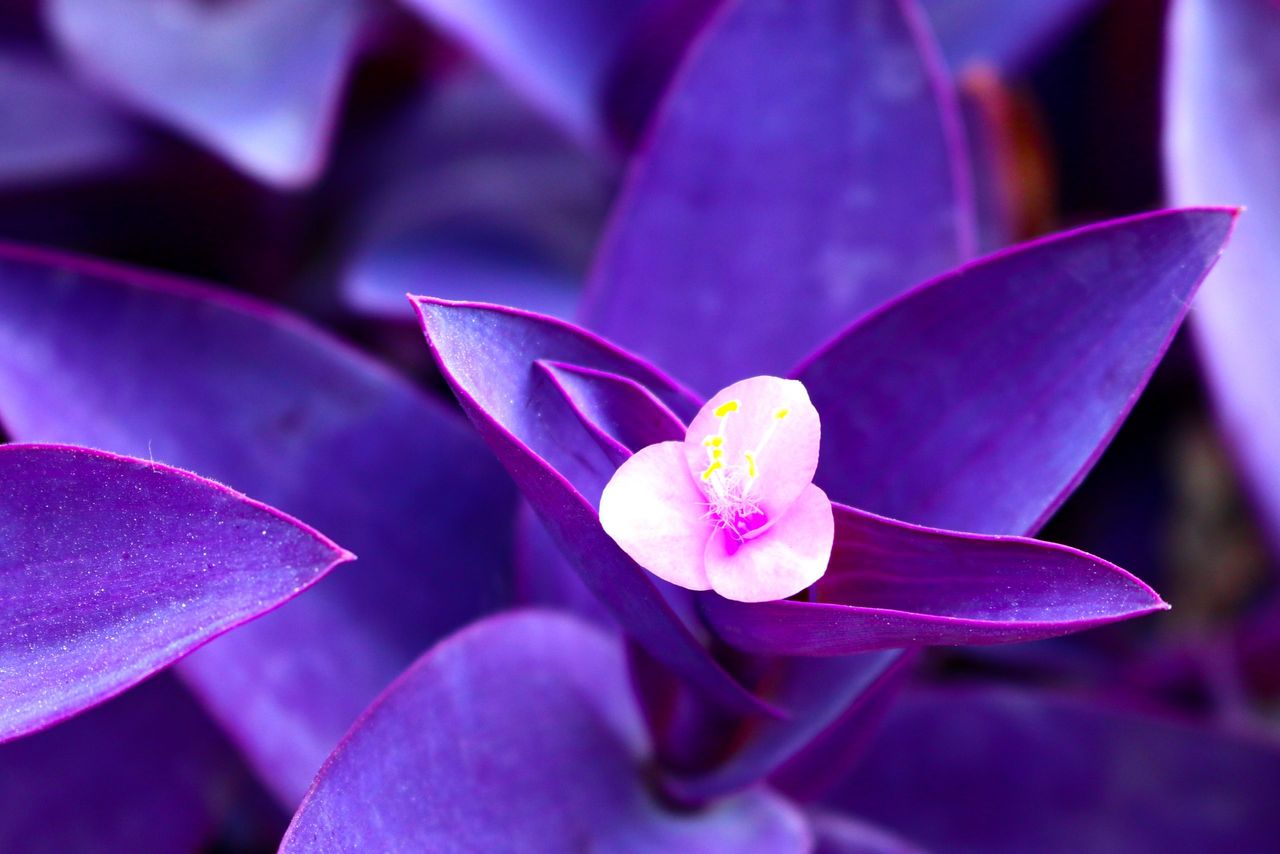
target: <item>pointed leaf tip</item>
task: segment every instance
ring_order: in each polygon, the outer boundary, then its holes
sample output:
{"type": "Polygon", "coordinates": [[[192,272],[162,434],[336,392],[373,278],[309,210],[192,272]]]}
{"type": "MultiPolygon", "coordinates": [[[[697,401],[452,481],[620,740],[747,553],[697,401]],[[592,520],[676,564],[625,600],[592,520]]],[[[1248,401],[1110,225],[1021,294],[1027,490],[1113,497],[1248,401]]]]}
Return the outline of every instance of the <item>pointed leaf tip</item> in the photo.
{"type": "Polygon", "coordinates": [[[0,597],[5,606],[0,624],[0,741],[45,728],[121,692],[215,637],[284,603],[354,556],[302,523],[208,480],[164,465],[80,448],[46,445],[5,445],[0,448],[0,597]]]}
{"type": "Polygon", "coordinates": [[[1219,257],[1239,212],[1230,208],[1201,208],[1160,212],[1098,224],[1004,250],[928,282],[848,328],[800,366],[794,374],[805,382],[827,428],[817,482],[837,500],[891,517],[953,530],[1027,534],[1035,531],[1084,477],[1136,400],[1181,323],[1201,281],[1219,257]]]}

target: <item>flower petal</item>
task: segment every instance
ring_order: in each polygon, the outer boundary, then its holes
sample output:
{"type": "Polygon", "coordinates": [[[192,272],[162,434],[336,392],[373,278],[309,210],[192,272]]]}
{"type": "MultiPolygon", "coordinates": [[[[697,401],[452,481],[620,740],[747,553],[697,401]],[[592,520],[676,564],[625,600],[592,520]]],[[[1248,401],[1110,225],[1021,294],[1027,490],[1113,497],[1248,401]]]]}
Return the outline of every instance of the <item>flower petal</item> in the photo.
{"type": "Polygon", "coordinates": [[[603,530],[594,505],[616,468],[546,372],[534,366],[539,361],[568,363],[625,377],[641,383],[674,411],[691,412],[696,400],[654,368],[570,324],[513,309],[414,297],[425,333],[439,367],[481,435],[506,466],[559,545],[571,557],[590,590],[611,608],[622,627],[649,653],[719,704],[742,712],[773,713],[717,663],[664,596],[684,593],[676,588],[658,589],[656,580],[625,554],[603,530]]]}
{"type": "Polygon", "coordinates": [[[1042,693],[973,689],[923,691],[899,699],[867,757],[827,799],[830,805],[883,824],[937,850],[991,854],[1036,851],[1263,851],[1272,847],[1280,829],[1274,794],[1280,787],[1280,755],[1272,743],[1134,714],[1113,712],[1084,702],[1042,693]]]}
{"type": "Polygon", "coordinates": [[[688,472],[682,442],[662,442],[642,449],[624,462],[605,488],[600,500],[599,517],[603,529],[635,561],[664,580],[688,590],[709,590],[712,585],[702,559],[715,530],[715,524],[707,517],[706,500],[688,472]]]}
{"type": "MultiPolygon", "coordinates": [[[[1067,547],[1016,537],[991,537],[934,530],[894,521],[835,504],[836,538],[829,569],[814,588],[815,602],[791,601],[745,604],[717,597],[703,597],[700,604],[716,632],[729,643],[751,652],[794,655],[839,655],[904,646],[1006,643],[1052,637],[1168,608],[1144,583],[1109,563],[1067,547]]],[[[719,590],[719,579],[709,565],[709,574],[719,590]]]]}
{"type": "Polygon", "coordinates": [[[824,442],[817,480],[836,500],[888,516],[952,530],[1024,534],[1036,530],[1083,478],[1134,402],[1182,320],[1196,287],[1220,254],[1237,212],[1225,209],[1193,209],[1157,213],[1092,226],[997,253],[926,284],[848,329],[796,370],[823,418],[824,442]]]}
{"type": "Polygon", "coordinates": [[[584,309],[587,324],[709,393],[743,376],[780,373],[843,325],[913,284],[958,262],[970,249],[973,229],[959,121],[931,46],[911,5],[894,0],[811,0],[748,0],[725,5],[692,46],[638,152],[599,255],[584,309]]]}
{"type": "Polygon", "coordinates": [[[52,34],[76,65],[88,76],[110,88],[133,107],[195,138],[249,174],[277,186],[294,187],[309,184],[323,167],[340,96],[365,17],[358,0],[327,0],[319,5],[308,0],[255,0],[213,5],[191,0],[50,0],[45,5],[52,34]]]}
{"type": "Polygon", "coordinates": [[[285,854],[341,850],[418,851],[456,850],[477,851],[806,851],[812,843],[796,809],[762,788],[694,812],[675,812],[654,798],[646,781],[650,746],[629,682],[622,644],[585,623],[548,612],[526,611],[488,619],[452,637],[421,658],[368,710],[327,763],[296,815],[280,850],[285,854]]]}
{"type": "MultiPolygon", "coordinates": [[[[215,847],[218,833],[229,824],[231,809],[243,809],[242,797],[266,800],[230,745],[184,688],[170,674],[161,674],[118,697],[52,729],[0,745],[0,851],[93,854],[140,850],[153,854],[186,854],[215,847]]],[[[237,812],[234,820],[243,827],[246,815],[237,812]]],[[[268,808],[270,831],[279,834],[268,808]]]]}
{"type": "Polygon", "coordinates": [[[50,445],[0,445],[0,602],[4,603],[0,632],[0,742],[43,729],[112,697],[219,635],[284,603],[352,556],[301,523],[215,483],[169,467],[85,449],[50,445]]]}
{"type": "Polygon", "coordinates": [[[1241,461],[1250,485],[1264,515],[1273,546],[1280,549],[1280,396],[1274,383],[1280,361],[1280,250],[1280,181],[1276,173],[1276,154],[1280,146],[1280,7],[1264,0],[1181,0],[1173,4],[1170,33],[1165,144],[1169,187],[1178,201],[1209,199],[1247,206],[1229,250],[1197,301],[1193,324],[1224,429],[1241,461]]]}
{"type": "Polygon", "coordinates": [[[756,472],[752,494],[769,517],[774,520],[785,513],[811,483],[818,465],[821,430],[819,417],[803,384],[766,375],[738,381],[720,391],[705,404],[688,427],[685,449],[689,471],[696,477],[709,466],[709,448],[703,443],[709,438],[723,435],[723,442],[716,450],[722,451],[723,466],[745,466],[748,454],[756,472]],[[734,410],[721,417],[715,413],[725,405],[732,405],[734,410]]]}
{"type": "Polygon", "coordinates": [[[717,595],[740,602],[766,602],[788,598],[813,584],[826,573],[834,537],[834,526],[831,503],[821,489],[810,483],[777,521],[760,535],[739,544],[723,529],[718,531],[706,545],[705,557],[706,573],[717,595]]]}
{"type": "Polygon", "coordinates": [[[179,670],[284,803],[295,805],[322,761],[363,707],[429,643],[509,600],[510,518],[516,500],[508,479],[460,417],[393,374],[284,312],[193,285],[98,263],[16,248],[0,249],[0,417],[13,438],[90,445],[195,470],[258,497],[320,528],[360,555],[359,571],[336,573],[290,604],[184,659],[179,670]]]}

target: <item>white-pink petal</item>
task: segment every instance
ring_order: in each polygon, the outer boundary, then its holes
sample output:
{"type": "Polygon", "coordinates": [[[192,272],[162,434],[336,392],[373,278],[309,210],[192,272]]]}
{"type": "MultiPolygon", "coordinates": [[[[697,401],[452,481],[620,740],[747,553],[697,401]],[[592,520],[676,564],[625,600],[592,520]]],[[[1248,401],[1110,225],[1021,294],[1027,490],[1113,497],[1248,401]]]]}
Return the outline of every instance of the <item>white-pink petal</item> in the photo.
{"type": "Polygon", "coordinates": [[[784,515],[758,537],[738,543],[729,532],[718,530],[707,545],[703,564],[711,586],[720,596],[742,602],[761,602],[785,599],[805,589],[821,578],[827,569],[834,541],[834,521],[831,503],[821,488],[808,484],[784,515]]]}
{"type": "Polygon", "coordinates": [[[758,376],[734,383],[718,393],[705,404],[688,428],[684,445],[689,467],[695,478],[706,470],[710,462],[706,440],[723,432],[722,461],[725,466],[742,468],[748,465],[746,455],[753,455],[756,473],[751,493],[758,504],[772,519],[782,515],[812,481],[817,467],[820,442],[820,418],[801,382],[769,376],[758,376]],[[732,411],[721,415],[715,414],[732,401],[738,404],[732,411]]]}
{"type": "Polygon", "coordinates": [[[715,525],[707,516],[706,500],[689,473],[682,442],[663,442],[644,448],[623,463],[603,491],[599,509],[600,521],[605,531],[638,564],[666,581],[690,590],[708,590],[711,586],[703,565],[703,554],[715,525]]]}

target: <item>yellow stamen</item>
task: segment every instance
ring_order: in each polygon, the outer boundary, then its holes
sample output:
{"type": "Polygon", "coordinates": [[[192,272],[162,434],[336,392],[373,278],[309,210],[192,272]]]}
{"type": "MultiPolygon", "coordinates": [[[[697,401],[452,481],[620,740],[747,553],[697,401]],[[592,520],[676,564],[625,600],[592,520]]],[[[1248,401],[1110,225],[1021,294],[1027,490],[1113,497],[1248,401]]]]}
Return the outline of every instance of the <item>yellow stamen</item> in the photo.
{"type": "Polygon", "coordinates": [[[780,420],[786,418],[789,414],[789,409],[785,408],[779,408],[774,414],[775,419],[780,420]]]}
{"type": "Polygon", "coordinates": [[[756,477],[758,473],[756,463],[755,455],[750,452],[745,452],[744,457],[748,466],[748,476],[752,478],[756,477]]]}
{"type": "Polygon", "coordinates": [[[722,418],[733,412],[737,411],[740,407],[739,401],[735,400],[729,400],[717,407],[712,413],[717,417],[722,418]]]}
{"type": "Polygon", "coordinates": [[[723,467],[723,463],[719,460],[714,460],[704,471],[701,476],[704,481],[710,480],[713,473],[723,467]]]}

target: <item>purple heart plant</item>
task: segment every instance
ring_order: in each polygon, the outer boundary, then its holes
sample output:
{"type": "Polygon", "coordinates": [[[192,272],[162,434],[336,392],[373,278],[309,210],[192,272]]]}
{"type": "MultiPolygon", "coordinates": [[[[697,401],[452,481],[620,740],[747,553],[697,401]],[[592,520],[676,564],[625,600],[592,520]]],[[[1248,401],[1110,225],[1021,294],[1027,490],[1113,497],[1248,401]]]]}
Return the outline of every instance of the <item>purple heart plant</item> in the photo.
{"type": "Polygon", "coordinates": [[[917,678],[926,647],[985,647],[1061,637],[1169,608],[1146,583],[1102,558],[1033,537],[1088,473],[1141,393],[1233,229],[1237,208],[1190,206],[1091,225],[973,259],[985,222],[950,76],[979,57],[1014,70],[1091,3],[996,4],[976,19],[946,0],[634,0],[330,2],[308,13],[294,0],[97,2],[50,0],[38,5],[49,41],[86,84],[52,73],[49,57],[0,62],[0,76],[78,108],[50,123],[59,146],[11,146],[0,122],[0,177],[101,168],[156,143],[92,90],[203,147],[264,186],[310,187],[341,148],[333,130],[356,63],[413,14],[460,42],[584,149],[552,137],[473,76],[440,87],[465,108],[363,152],[347,223],[343,298],[392,319],[386,294],[410,289],[432,366],[459,406],[284,309],[193,282],[44,250],[0,246],[0,423],[0,623],[0,849],[181,852],[252,846],[292,813],[281,851],[587,851],[798,852],[1256,850],[1276,838],[1280,751],[1245,737],[1057,693],[917,678]],[[628,160],[573,323],[574,273],[593,242],[615,158],[628,160]],[[495,293],[544,308],[540,314],[491,302],[495,293]]]}

